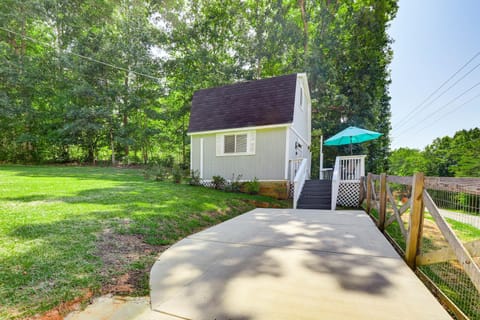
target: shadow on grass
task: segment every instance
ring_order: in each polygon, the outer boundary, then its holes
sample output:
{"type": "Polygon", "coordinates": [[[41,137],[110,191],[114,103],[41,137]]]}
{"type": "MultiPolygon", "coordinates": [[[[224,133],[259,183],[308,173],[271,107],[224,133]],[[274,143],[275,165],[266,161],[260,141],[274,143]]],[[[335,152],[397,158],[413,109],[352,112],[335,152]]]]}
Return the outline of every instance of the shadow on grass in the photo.
{"type": "Polygon", "coordinates": [[[73,178],[81,180],[94,180],[117,181],[124,181],[128,180],[131,182],[144,180],[142,169],[130,168],[99,167],[89,166],[76,167],[72,166],[63,166],[59,165],[43,166],[13,165],[1,165],[0,169],[11,171],[17,176],[30,177],[46,178],[50,177],[55,178],[73,178]]]}

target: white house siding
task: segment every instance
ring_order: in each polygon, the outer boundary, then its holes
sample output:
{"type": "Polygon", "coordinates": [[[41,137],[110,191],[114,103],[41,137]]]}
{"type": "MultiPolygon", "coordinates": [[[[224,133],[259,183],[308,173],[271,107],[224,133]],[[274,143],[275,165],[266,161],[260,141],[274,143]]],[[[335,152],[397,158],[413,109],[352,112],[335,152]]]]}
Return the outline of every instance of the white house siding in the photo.
{"type": "Polygon", "coordinates": [[[203,163],[203,179],[209,180],[213,176],[218,175],[230,180],[233,175],[242,175],[242,180],[251,180],[256,177],[260,180],[284,180],[285,164],[285,151],[286,127],[281,128],[261,129],[256,131],[255,155],[220,156],[216,156],[216,134],[208,134],[192,135],[192,169],[200,171],[200,139],[204,138],[203,163]]]}
{"type": "Polygon", "coordinates": [[[311,121],[310,117],[311,103],[309,94],[308,85],[306,78],[301,75],[297,76],[297,82],[295,104],[293,123],[293,127],[297,133],[301,136],[309,143],[311,138],[311,121]],[[303,87],[303,92],[304,96],[303,101],[303,108],[300,107],[300,99],[301,87],[303,87]]]}
{"type": "MultiPolygon", "coordinates": [[[[289,160],[292,160],[300,158],[307,158],[308,160],[308,168],[310,168],[311,158],[311,153],[310,151],[300,137],[294,130],[290,129],[289,138],[289,160]],[[301,150],[297,148],[296,150],[295,148],[295,142],[299,142],[302,146],[301,150]]],[[[289,165],[289,169],[288,178],[290,179],[292,174],[291,170],[292,168],[290,164],[289,165]]]]}
{"type": "MultiPolygon", "coordinates": [[[[297,82],[294,114],[292,126],[290,130],[288,143],[289,145],[289,160],[301,158],[307,158],[309,162],[307,167],[310,168],[311,158],[311,154],[309,150],[309,147],[311,143],[311,121],[310,117],[311,107],[311,103],[309,93],[308,84],[305,77],[300,74],[297,78],[297,82]],[[303,108],[300,107],[300,103],[301,87],[303,87],[303,108]],[[302,148],[295,148],[296,143],[300,144],[302,148]]],[[[289,169],[288,176],[290,180],[292,176],[291,166],[289,163],[289,169]]]]}

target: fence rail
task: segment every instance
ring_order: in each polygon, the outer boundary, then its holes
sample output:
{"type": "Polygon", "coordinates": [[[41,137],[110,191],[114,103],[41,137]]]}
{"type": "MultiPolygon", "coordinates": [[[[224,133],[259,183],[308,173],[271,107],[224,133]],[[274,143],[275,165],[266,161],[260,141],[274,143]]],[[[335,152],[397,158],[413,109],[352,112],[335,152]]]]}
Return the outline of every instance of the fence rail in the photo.
{"type": "Polygon", "coordinates": [[[480,196],[480,178],[454,178],[426,177],[420,172],[411,177],[388,176],[385,174],[377,175],[369,173],[362,181],[361,186],[366,210],[374,219],[378,227],[389,239],[403,256],[408,265],[424,278],[428,279],[428,285],[438,296],[454,315],[458,319],[480,319],[480,230],[475,223],[480,220],[479,200],[480,196]],[[465,203],[460,212],[450,211],[452,201],[465,203]]]}

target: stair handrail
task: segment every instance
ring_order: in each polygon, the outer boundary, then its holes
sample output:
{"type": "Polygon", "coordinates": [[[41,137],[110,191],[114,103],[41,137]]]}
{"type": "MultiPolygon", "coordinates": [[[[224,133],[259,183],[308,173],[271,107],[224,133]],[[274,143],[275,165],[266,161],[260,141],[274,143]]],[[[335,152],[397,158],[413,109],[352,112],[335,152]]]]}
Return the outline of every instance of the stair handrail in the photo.
{"type": "Polygon", "coordinates": [[[304,185],[307,178],[307,169],[308,159],[304,158],[303,158],[299,168],[295,176],[294,181],[294,191],[293,204],[293,208],[296,209],[297,207],[297,203],[304,185]]]}
{"type": "Polygon", "coordinates": [[[338,193],[340,182],[340,157],[336,157],[332,178],[332,186],[331,209],[333,212],[336,208],[336,204],[338,195],[338,193]]]}

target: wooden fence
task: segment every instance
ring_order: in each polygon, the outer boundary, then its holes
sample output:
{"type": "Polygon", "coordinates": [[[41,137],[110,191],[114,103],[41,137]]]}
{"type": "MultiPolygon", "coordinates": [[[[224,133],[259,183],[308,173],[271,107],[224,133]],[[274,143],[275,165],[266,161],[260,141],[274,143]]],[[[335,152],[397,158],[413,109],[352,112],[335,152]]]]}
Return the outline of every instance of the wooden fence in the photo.
{"type": "Polygon", "coordinates": [[[480,273],[479,260],[475,258],[480,256],[480,238],[466,243],[462,243],[440,211],[427,190],[447,190],[455,192],[461,191],[469,194],[480,195],[480,179],[465,179],[424,177],[424,173],[418,173],[411,177],[388,176],[384,173],[378,175],[369,173],[366,178],[362,177],[361,188],[361,193],[366,211],[374,218],[378,227],[392,243],[403,257],[408,265],[427,281],[432,290],[436,292],[440,299],[454,314],[459,319],[480,319],[480,314],[475,315],[475,310],[467,316],[456,304],[421,271],[419,267],[456,260],[456,264],[462,268],[479,294],[480,294],[480,273]],[[421,247],[424,224],[425,214],[429,215],[429,225],[432,219],[448,244],[448,246],[422,253],[421,247]],[[398,201],[392,191],[391,185],[402,186],[409,191],[405,193],[403,201],[398,201]],[[396,240],[385,231],[393,222],[397,222],[399,230],[396,240]],[[463,181],[468,181],[468,188],[458,188],[459,184],[466,183],[463,181]],[[403,247],[398,244],[403,241],[403,247]]]}

